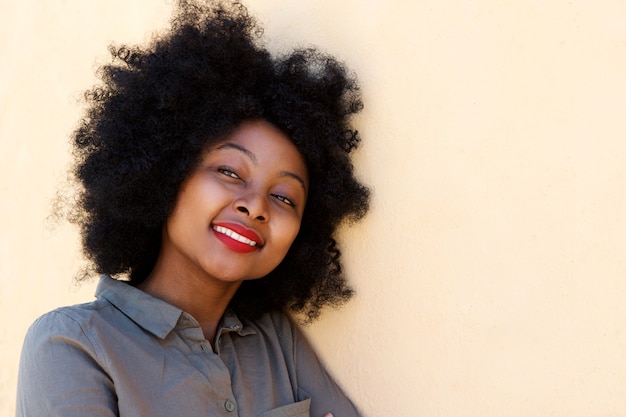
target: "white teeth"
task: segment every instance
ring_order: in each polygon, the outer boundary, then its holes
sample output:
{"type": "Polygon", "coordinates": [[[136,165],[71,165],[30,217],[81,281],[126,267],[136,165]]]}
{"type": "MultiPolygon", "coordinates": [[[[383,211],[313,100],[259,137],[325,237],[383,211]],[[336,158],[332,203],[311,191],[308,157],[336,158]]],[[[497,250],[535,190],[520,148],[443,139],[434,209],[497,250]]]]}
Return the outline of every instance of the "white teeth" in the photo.
{"type": "Polygon", "coordinates": [[[256,246],[257,244],[256,242],[249,239],[227,228],[220,226],[213,226],[213,230],[226,235],[231,238],[245,244],[247,244],[251,246],[256,246]]]}

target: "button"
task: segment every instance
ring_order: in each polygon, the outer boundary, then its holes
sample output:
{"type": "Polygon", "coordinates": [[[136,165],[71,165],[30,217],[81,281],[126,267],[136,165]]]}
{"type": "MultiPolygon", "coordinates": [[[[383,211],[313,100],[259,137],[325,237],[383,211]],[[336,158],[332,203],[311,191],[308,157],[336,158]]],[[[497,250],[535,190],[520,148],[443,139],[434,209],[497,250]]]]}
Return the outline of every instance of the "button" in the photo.
{"type": "Polygon", "coordinates": [[[235,405],[233,401],[229,400],[227,400],[224,405],[226,410],[229,412],[231,412],[235,410],[235,405]]]}

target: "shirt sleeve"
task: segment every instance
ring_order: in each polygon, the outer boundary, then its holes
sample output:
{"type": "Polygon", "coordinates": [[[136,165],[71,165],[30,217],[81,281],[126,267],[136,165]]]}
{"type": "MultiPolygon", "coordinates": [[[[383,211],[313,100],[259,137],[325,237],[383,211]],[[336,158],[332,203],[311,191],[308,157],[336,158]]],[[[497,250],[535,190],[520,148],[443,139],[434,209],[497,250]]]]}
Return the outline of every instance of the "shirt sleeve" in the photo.
{"type": "Polygon", "coordinates": [[[108,417],[117,416],[117,401],[112,381],[104,370],[95,345],[86,334],[79,322],[63,312],[55,311],[42,316],[30,328],[26,336],[20,361],[16,410],[16,417],[71,417],[75,416],[108,417]]]}
{"type": "Polygon", "coordinates": [[[297,379],[297,386],[299,401],[310,397],[310,417],[322,417],[330,411],[334,417],[360,417],[361,415],[350,400],[327,372],[303,333],[291,320],[287,319],[292,339],[293,357],[297,379]]]}

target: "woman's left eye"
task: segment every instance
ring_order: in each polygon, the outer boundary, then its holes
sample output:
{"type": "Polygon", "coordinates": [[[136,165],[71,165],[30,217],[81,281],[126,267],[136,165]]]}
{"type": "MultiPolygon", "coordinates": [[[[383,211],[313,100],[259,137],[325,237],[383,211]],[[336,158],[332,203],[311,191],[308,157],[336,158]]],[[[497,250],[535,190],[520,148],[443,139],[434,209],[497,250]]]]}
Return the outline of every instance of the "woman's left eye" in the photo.
{"type": "Polygon", "coordinates": [[[273,197],[282,202],[291,206],[295,206],[295,204],[288,198],[284,196],[276,194],[272,194],[273,197]]]}
{"type": "Polygon", "coordinates": [[[218,172],[219,172],[225,175],[234,179],[241,179],[235,172],[226,168],[218,168],[218,172]]]}

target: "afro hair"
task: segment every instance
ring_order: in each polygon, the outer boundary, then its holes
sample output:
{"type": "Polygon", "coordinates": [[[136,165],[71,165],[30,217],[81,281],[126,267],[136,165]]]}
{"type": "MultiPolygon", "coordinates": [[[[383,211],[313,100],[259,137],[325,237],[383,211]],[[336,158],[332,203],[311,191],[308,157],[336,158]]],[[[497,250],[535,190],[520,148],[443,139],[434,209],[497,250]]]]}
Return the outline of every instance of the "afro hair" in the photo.
{"type": "Polygon", "coordinates": [[[360,220],[368,209],[369,191],[355,178],[349,154],[360,142],[359,134],[350,126],[350,117],[362,109],[360,91],[354,76],[337,60],[313,48],[296,49],[285,55],[273,56],[261,43],[262,30],[246,8],[237,2],[222,1],[206,3],[199,1],[179,0],[168,31],[145,46],[111,46],[112,61],[98,70],[101,83],[86,92],[87,110],[72,138],[74,158],[73,174],[79,185],[79,195],[71,216],[80,227],[84,252],[93,271],[128,280],[132,286],[141,283],[151,272],[159,253],[162,227],[173,209],[182,183],[197,167],[204,150],[227,136],[246,120],[263,119],[281,129],[294,143],[304,158],[309,172],[310,189],[300,230],[287,255],[278,267],[262,279],[245,281],[232,299],[231,307],[240,314],[252,318],[275,308],[301,314],[306,322],[317,318],[323,305],[340,305],[352,295],[341,268],[340,253],[333,236],[339,223],[360,220]]]}

